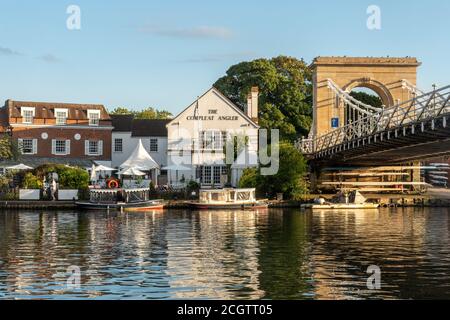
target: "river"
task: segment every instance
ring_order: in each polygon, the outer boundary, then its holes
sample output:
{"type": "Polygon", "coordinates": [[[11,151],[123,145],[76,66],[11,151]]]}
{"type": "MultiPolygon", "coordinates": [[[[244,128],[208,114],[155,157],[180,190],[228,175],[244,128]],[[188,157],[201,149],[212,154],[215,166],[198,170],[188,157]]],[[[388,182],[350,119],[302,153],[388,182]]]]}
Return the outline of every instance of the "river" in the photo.
{"type": "Polygon", "coordinates": [[[299,210],[269,210],[258,212],[226,211],[211,212],[171,211],[126,214],[101,212],[85,213],[73,211],[63,212],[43,212],[23,211],[0,212],[0,298],[35,299],[281,299],[407,299],[450,298],[450,208],[408,208],[404,209],[383,209],[371,211],[323,212],[303,212],[299,210]],[[379,268],[380,287],[369,289],[367,268],[374,265],[379,268]]]}

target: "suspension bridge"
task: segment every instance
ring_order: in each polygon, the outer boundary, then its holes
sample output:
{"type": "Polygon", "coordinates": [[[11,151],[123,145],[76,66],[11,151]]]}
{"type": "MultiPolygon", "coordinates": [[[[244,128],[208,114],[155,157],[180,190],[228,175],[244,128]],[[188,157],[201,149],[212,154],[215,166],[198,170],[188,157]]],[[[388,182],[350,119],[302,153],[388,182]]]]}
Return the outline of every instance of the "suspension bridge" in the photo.
{"type": "Polygon", "coordinates": [[[310,136],[299,141],[298,147],[312,162],[336,165],[371,165],[404,164],[428,158],[450,154],[450,86],[424,92],[416,87],[416,69],[420,64],[415,58],[332,58],[317,58],[313,64],[314,108],[313,125],[310,136]],[[364,87],[372,89],[380,96],[384,105],[379,108],[360,102],[349,94],[354,87],[364,87]]]}

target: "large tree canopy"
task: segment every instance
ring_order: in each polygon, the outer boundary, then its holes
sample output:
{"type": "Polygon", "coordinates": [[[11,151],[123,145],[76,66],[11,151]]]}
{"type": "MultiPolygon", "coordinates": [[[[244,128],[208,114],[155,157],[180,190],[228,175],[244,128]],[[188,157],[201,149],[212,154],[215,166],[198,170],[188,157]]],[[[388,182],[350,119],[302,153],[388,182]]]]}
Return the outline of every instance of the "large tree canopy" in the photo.
{"type": "Polygon", "coordinates": [[[164,110],[158,110],[154,108],[150,107],[147,108],[140,111],[134,111],[124,107],[118,107],[113,110],[110,114],[115,115],[121,115],[132,114],[137,119],[170,119],[174,116],[168,111],[164,110]]]}
{"type": "Polygon", "coordinates": [[[231,66],[224,77],[220,78],[214,86],[232,100],[238,106],[243,109],[247,102],[247,96],[253,86],[258,86],[260,91],[259,102],[259,123],[262,128],[271,129],[279,129],[282,139],[293,141],[299,137],[307,135],[310,129],[312,120],[312,95],[311,72],[306,63],[293,57],[280,56],[270,59],[259,59],[248,62],[244,62],[231,66]]]}

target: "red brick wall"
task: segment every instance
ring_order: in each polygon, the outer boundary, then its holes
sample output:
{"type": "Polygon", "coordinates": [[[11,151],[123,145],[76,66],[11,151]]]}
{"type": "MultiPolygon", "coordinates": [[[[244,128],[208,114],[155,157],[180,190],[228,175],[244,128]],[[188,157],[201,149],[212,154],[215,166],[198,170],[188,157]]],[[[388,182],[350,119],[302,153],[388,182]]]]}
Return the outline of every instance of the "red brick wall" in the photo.
{"type": "Polygon", "coordinates": [[[42,157],[75,158],[83,159],[102,160],[107,161],[111,160],[111,143],[112,131],[109,129],[87,129],[81,128],[77,129],[59,128],[44,128],[16,127],[13,131],[13,139],[38,139],[38,154],[33,156],[42,157]],[[103,140],[103,156],[89,156],[85,155],[85,140],[103,140]],[[52,155],[52,139],[59,139],[70,140],[70,155],[52,155]],[[41,134],[45,132],[49,135],[46,140],[42,139],[41,134]],[[77,133],[81,135],[81,139],[77,141],[74,137],[77,133]]]}

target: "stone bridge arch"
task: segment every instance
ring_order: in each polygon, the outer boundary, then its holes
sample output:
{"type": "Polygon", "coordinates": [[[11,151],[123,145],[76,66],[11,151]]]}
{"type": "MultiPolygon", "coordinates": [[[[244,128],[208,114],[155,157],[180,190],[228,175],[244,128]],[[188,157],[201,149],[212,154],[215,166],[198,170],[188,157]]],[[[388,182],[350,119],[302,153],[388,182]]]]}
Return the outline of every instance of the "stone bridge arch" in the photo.
{"type": "Polygon", "coordinates": [[[381,58],[339,57],[319,57],[315,58],[311,66],[313,73],[313,93],[314,97],[313,112],[313,135],[316,137],[327,133],[334,129],[332,122],[336,123],[335,118],[339,119],[338,124],[340,126],[344,125],[344,109],[342,104],[337,106],[335,96],[326,83],[330,79],[341,88],[349,93],[353,88],[362,87],[368,88],[376,92],[382,100],[384,105],[388,107],[411,98],[410,92],[402,85],[404,80],[416,86],[417,78],[417,68],[422,64],[415,58],[381,58]]]}

